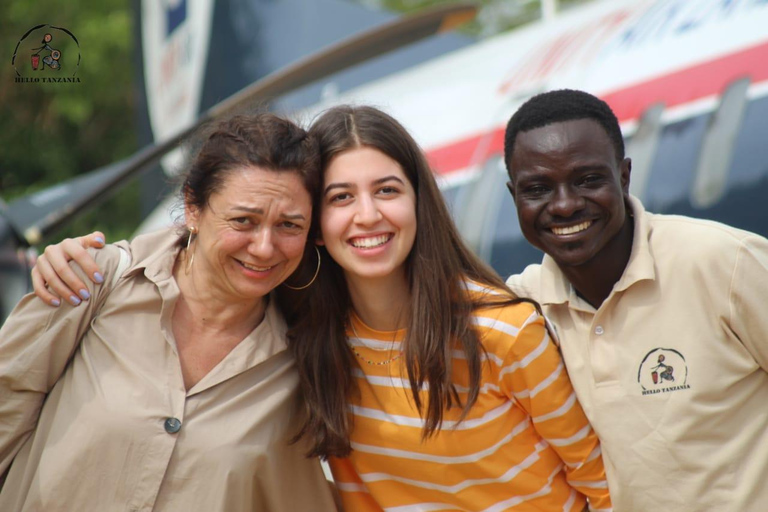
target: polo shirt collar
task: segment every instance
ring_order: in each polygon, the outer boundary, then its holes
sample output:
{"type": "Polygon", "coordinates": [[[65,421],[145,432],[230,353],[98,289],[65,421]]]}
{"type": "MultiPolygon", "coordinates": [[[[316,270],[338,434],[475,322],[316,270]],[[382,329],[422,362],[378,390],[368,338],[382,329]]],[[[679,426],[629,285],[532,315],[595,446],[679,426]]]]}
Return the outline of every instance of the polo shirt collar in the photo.
{"type": "MultiPolygon", "coordinates": [[[[639,199],[630,195],[629,206],[635,220],[632,249],[626,269],[614,287],[614,291],[623,291],[641,280],[654,280],[656,276],[653,256],[649,246],[650,228],[650,218],[639,199]]],[[[563,304],[571,302],[582,305],[587,305],[586,301],[578,297],[571,284],[555,262],[550,256],[545,254],[541,266],[540,278],[541,304],[546,305],[563,304]]]]}
{"type": "Polygon", "coordinates": [[[644,280],[655,280],[656,276],[654,259],[650,247],[649,241],[651,233],[650,214],[646,212],[640,200],[630,195],[630,208],[635,220],[632,250],[626,269],[614,287],[614,291],[624,291],[634,284],[644,280]]]}

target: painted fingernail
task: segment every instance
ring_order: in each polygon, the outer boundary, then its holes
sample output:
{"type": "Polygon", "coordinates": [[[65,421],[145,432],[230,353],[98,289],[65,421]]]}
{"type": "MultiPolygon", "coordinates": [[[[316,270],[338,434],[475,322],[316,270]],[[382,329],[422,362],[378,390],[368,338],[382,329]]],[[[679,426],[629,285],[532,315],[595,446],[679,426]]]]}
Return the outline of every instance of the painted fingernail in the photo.
{"type": "Polygon", "coordinates": [[[54,299],[51,301],[51,305],[57,307],[60,305],[60,300],[56,299],[54,299]]]}
{"type": "Polygon", "coordinates": [[[82,301],[75,296],[73,294],[69,299],[72,304],[76,306],[80,304],[81,302],[82,301]]]}
{"type": "Polygon", "coordinates": [[[102,237],[95,237],[94,240],[99,243],[102,244],[106,243],[102,237]]]}
{"type": "Polygon", "coordinates": [[[93,275],[95,281],[100,284],[101,283],[103,282],[103,277],[99,272],[95,272],[93,275]]]}
{"type": "Polygon", "coordinates": [[[82,299],[86,300],[90,298],[90,294],[87,290],[83,289],[81,289],[78,293],[82,299]]]}

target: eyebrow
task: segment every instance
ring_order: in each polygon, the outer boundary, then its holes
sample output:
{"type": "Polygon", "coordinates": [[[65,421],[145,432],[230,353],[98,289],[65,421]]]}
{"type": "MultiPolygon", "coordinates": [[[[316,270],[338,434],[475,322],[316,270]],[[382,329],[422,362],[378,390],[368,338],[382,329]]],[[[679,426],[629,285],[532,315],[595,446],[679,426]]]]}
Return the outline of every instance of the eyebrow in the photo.
{"type": "MultiPolygon", "coordinates": [[[[260,215],[266,214],[262,208],[256,208],[244,206],[234,206],[231,210],[238,211],[260,215]]],[[[296,214],[281,214],[280,217],[284,219],[293,220],[306,220],[303,214],[298,213],[296,214]]]]}
{"type": "MultiPolygon", "coordinates": [[[[531,168],[523,168],[515,171],[513,181],[517,183],[528,181],[535,181],[543,178],[548,179],[550,174],[546,171],[542,172],[531,168]]],[[[611,173],[612,169],[606,165],[595,163],[588,163],[568,169],[570,173],[579,174],[583,174],[591,172],[604,172],[611,173]]]]}
{"type": "MultiPolygon", "coordinates": [[[[373,181],[373,185],[379,185],[386,182],[391,181],[396,181],[404,185],[404,181],[395,175],[389,175],[384,177],[377,179],[373,181]]],[[[330,191],[337,188],[351,188],[353,184],[345,182],[341,182],[339,183],[332,183],[328,185],[325,189],[323,193],[325,195],[330,191]]]]}
{"type": "Polygon", "coordinates": [[[582,173],[594,171],[608,171],[608,172],[612,171],[611,167],[602,163],[586,163],[588,164],[581,165],[573,168],[573,172],[582,173]]]}

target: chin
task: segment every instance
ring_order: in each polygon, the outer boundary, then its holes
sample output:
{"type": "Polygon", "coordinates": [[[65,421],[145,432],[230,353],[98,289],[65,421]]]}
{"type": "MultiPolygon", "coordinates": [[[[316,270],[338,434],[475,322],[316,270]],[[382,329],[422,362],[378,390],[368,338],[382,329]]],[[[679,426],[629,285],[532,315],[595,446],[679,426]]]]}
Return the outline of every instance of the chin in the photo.
{"type": "Polygon", "coordinates": [[[393,275],[395,269],[389,268],[378,268],[367,265],[361,268],[353,269],[348,272],[357,278],[370,279],[378,279],[387,277],[393,275]]]}
{"type": "Polygon", "coordinates": [[[560,267],[578,267],[583,266],[589,263],[593,260],[594,255],[576,254],[558,254],[550,253],[551,256],[560,267]]]}

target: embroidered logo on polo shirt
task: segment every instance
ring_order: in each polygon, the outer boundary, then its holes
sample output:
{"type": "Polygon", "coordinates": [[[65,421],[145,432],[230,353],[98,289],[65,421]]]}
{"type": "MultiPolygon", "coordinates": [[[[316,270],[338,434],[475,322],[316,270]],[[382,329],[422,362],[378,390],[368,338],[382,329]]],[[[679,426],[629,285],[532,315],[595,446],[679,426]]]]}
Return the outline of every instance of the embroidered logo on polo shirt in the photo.
{"type": "Polygon", "coordinates": [[[640,365],[638,373],[638,382],[641,386],[643,395],[671,392],[691,388],[687,383],[688,369],[684,356],[676,350],[665,348],[656,348],[647,353],[640,365]]]}

